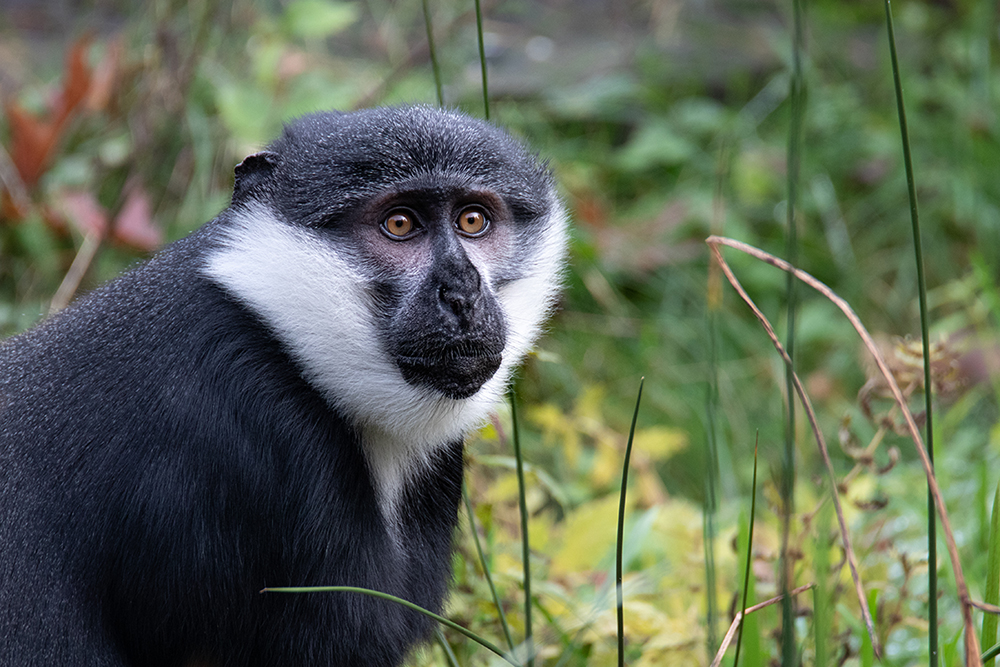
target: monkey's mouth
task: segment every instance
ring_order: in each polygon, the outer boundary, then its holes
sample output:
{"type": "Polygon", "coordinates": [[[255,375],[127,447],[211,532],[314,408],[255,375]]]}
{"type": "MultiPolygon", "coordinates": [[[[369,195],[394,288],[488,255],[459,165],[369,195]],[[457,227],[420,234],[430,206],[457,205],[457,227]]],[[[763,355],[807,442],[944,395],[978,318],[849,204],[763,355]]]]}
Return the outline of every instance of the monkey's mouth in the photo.
{"type": "Polygon", "coordinates": [[[432,354],[421,354],[415,355],[397,354],[395,360],[405,380],[412,385],[423,386],[436,390],[453,399],[463,399],[471,397],[494,375],[501,365],[502,353],[485,350],[475,353],[453,350],[442,350],[432,354]]]}

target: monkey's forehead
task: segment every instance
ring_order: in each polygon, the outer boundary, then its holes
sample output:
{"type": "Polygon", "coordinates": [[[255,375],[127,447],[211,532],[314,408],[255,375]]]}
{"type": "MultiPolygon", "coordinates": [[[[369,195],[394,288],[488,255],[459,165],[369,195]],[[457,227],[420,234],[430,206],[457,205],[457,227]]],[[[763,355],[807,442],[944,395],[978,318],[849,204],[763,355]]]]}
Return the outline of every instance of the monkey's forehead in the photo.
{"type": "Polygon", "coordinates": [[[313,114],[300,118],[286,126],[283,136],[270,147],[281,159],[288,172],[331,171],[342,177],[379,178],[396,181],[423,173],[439,171],[463,171],[477,178],[530,176],[546,182],[547,170],[522,144],[498,127],[460,113],[423,106],[377,108],[346,114],[331,112],[313,114]]]}
{"type": "Polygon", "coordinates": [[[553,197],[552,179],[546,166],[509,134],[496,126],[460,113],[423,106],[372,108],[352,113],[325,112],[304,116],[286,125],[283,135],[268,148],[278,157],[275,173],[278,199],[288,198],[301,209],[342,209],[405,182],[437,174],[466,179],[470,187],[487,188],[505,200],[513,209],[544,216],[553,197]]]}

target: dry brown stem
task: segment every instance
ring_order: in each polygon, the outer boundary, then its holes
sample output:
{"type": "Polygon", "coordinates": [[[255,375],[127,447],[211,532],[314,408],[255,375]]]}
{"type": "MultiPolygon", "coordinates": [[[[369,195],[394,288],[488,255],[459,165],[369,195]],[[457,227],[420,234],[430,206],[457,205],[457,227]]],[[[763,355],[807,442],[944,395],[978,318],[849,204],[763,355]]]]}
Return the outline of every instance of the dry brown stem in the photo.
{"type": "Polygon", "coordinates": [[[81,246],[50,304],[49,315],[59,311],[68,305],[77,291],[82,280],[98,251],[102,241],[102,236],[96,233],[86,234],[81,246]]]}
{"type": "MultiPolygon", "coordinates": [[[[724,237],[712,236],[705,240],[730,283],[755,314],[787,365],[791,365],[791,361],[766,318],[746,293],[722,257],[718,246],[723,245],[738,250],[789,273],[819,292],[843,312],[862,340],[884,378],[904,418],[907,430],[919,454],[945,535],[945,541],[951,562],[964,621],[966,665],[970,667],[982,667],[980,649],[972,618],[972,602],[964,576],[948,513],[920,432],[908,407],[902,392],[874,341],[849,304],[833,292],[830,288],[807,273],[794,267],[787,262],[745,243],[724,237]]],[[[793,374],[795,388],[807,413],[834,487],[832,495],[841,527],[841,531],[862,609],[877,655],[879,651],[870,617],[856,570],[856,565],[841,512],[833,470],[823,438],[815,419],[810,402],[798,377],[793,374]]]]}
{"type": "MultiPolygon", "coordinates": [[[[717,653],[710,667],[718,667],[734,637],[743,619],[746,615],[757,611],[763,608],[774,604],[782,600],[786,596],[782,594],[747,608],[743,611],[737,612],[728,630],[721,643],[717,653]]],[[[788,592],[788,596],[793,596],[810,589],[814,587],[814,582],[794,589],[788,592]]]]}

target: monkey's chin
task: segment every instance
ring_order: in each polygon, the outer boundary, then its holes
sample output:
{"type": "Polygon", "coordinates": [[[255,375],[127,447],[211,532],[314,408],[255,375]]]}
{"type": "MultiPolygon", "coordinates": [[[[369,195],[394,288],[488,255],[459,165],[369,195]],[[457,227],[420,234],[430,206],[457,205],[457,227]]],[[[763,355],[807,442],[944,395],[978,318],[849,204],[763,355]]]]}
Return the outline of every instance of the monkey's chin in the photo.
{"type": "Polygon", "coordinates": [[[428,356],[396,356],[396,363],[405,379],[409,384],[433,389],[452,399],[459,400],[468,398],[476,394],[483,385],[492,378],[501,365],[502,355],[498,353],[476,355],[449,355],[444,357],[428,356]]]}

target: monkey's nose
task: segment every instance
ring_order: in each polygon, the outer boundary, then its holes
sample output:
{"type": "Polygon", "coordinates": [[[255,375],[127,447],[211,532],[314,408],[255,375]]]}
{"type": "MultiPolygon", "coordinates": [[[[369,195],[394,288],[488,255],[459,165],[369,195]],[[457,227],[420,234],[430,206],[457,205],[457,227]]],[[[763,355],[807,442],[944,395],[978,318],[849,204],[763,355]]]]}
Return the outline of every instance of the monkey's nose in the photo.
{"type": "Polygon", "coordinates": [[[463,320],[468,316],[469,312],[473,305],[474,298],[465,290],[452,288],[446,285],[439,285],[438,295],[440,302],[446,305],[456,317],[463,320]]]}
{"type": "Polygon", "coordinates": [[[446,317],[450,315],[457,319],[458,326],[464,330],[468,329],[477,318],[481,303],[482,281],[478,270],[464,257],[454,258],[437,272],[437,295],[439,306],[446,317]]]}

